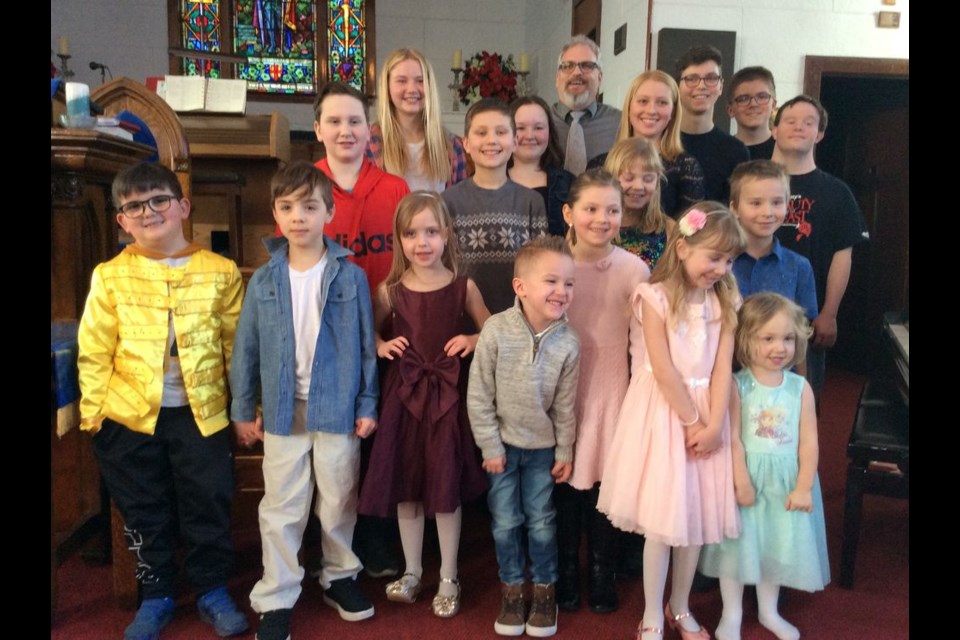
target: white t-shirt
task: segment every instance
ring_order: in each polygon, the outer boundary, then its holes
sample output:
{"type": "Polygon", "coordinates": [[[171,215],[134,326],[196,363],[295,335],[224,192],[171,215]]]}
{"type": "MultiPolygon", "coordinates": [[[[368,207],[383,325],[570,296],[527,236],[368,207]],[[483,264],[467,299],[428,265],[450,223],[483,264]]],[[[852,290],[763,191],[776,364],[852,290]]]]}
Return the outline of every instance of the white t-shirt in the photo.
{"type": "Polygon", "coordinates": [[[404,177],[411,191],[420,190],[427,190],[439,193],[443,192],[445,187],[445,180],[435,180],[427,176],[423,171],[421,163],[425,143],[423,141],[416,143],[406,143],[409,161],[408,164],[408,170],[404,177]]]}
{"type": "MultiPolygon", "coordinates": [[[[163,391],[161,401],[161,407],[181,407],[189,404],[185,386],[176,343],[172,310],[168,314],[168,334],[167,347],[164,354],[163,381],[163,391]]],[[[156,260],[173,268],[184,267],[189,260],[191,256],[185,256],[176,258],[164,258],[156,260]]]]}
{"type": "Polygon", "coordinates": [[[307,399],[309,393],[314,356],[320,328],[321,309],[323,305],[322,294],[322,284],[323,274],[327,264],[327,252],[313,267],[303,272],[288,266],[291,291],[291,300],[294,331],[296,366],[296,385],[295,398],[303,400],[307,399]]]}

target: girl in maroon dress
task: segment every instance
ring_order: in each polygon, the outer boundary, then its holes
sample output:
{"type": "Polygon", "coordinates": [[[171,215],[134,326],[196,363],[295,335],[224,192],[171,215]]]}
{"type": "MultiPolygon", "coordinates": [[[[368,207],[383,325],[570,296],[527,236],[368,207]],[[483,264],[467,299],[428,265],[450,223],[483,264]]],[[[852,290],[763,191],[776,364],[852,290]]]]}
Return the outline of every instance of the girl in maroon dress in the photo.
{"type": "Polygon", "coordinates": [[[400,579],[386,585],[387,599],[412,604],[421,591],[423,533],[425,517],[436,517],[441,556],[440,585],[431,607],[436,615],[450,618],[460,610],[460,585],[456,574],[461,521],[461,502],[478,497],[486,488],[486,479],[466,417],[465,407],[461,400],[461,359],[473,352],[479,335],[463,333],[465,315],[471,319],[478,332],[490,314],[474,281],[458,274],[457,243],[448,209],[436,192],[416,191],[405,196],[398,205],[394,223],[394,241],[399,242],[403,251],[395,251],[391,272],[373,295],[378,356],[390,360],[382,387],[379,432],[372,449],[368,473],[360,495],[359,512],[384,517],[397,514],[406,568],[400,579]]]}

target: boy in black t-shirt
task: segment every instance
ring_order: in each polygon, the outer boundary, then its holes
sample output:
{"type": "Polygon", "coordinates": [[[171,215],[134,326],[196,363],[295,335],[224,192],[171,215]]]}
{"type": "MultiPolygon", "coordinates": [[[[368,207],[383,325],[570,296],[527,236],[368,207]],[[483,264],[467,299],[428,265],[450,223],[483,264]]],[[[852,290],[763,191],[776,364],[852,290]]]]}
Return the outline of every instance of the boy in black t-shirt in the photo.
{"type": "Polygon", "coordinates": [[[825,365],[824,350],[835,345],[837,334],[837,313],[850,276],[853,246],[870,238],[861,211],[848,186],[841,180],[817,168],[814,159],[814,147],[823,138],[827,123],[827,112],[816,98],[800,95],[786,102],[777,112],[772,133],[776,141],[772,160],[784,165],[791,177],[791,193],[786,220],[776,234],[782,245],[808,258],[814,270],[818,300],[820,304],[819,316],[812,322],[814,333],[808,355],[809,380],[818,399],[822,387],[825,365]]]}

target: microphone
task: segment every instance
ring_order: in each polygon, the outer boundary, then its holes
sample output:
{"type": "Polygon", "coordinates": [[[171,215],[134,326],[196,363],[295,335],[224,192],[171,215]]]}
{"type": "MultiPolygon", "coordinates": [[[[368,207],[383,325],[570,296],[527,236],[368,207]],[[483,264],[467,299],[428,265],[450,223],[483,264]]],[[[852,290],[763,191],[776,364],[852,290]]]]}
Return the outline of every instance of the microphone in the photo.
{"type": "Polygon", "coordinates": [[[104,70],[108,68],[107,65],[93,61],[89,62],[90,70],[104,70]]]}

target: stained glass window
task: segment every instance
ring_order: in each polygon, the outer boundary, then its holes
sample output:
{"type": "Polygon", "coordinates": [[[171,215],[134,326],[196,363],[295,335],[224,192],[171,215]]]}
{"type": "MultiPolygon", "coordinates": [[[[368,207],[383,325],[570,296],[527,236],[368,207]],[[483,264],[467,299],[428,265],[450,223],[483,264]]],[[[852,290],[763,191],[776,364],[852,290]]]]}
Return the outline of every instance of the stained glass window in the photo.
{"type": "Polygon", "coordinates": [[[329,77],[349,84],[364,92],[364,80],[366,73],[366,21],[364,0],[327,0],[327,30],[329,77]]]}
{"type": "Polygon", "coordinates": [[[180,49],[221,55],[223,59],[177,57],[177,70],[183,74],[247,79],[250,92],[274,96],[287,95],[314,96],[319,84],[329,79],[348,83],[366,94],[368,81],[372,81],[371,65],[374,46],[371,40],[374,0],[207,0],[192,1],[170,0],[177,8],[177,42],[180,49]]]}
{"type": "Polygon", "coordinates": [[[249,63],[238,65],[237,77],[248,80],[248,90],[266,93],[306,94],[315,92],[317,63],[315,53],[315,4],[307,0],[236,0],[234,48],[235,53],[249,58],[249,63]]]}
{"type": "MultiPolygon", "coordinates": [[[[221,52],[220,2],[215,0],[202,0],[198,2],[181,1],[180,19],[181,47],[185,49],[206,52],[221,52]]],[[[216,78],[220,77],[220,62],[195,58],[182,58],[182,75],[200,75],[216,78]]]]}

